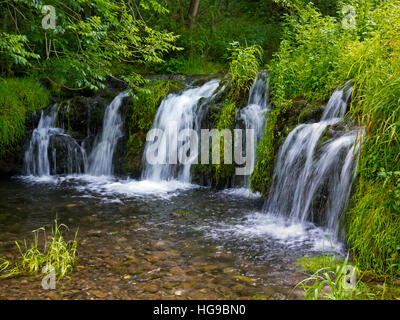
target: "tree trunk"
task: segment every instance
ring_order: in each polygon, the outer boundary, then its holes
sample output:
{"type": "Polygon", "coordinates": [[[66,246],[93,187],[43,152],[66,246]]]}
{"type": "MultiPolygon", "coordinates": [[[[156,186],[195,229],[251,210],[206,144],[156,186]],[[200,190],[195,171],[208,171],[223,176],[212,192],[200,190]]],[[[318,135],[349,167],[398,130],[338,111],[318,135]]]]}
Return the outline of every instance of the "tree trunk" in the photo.
{"type": "Polygon", "coordinates": [[[191,0],[191,1],[188,13],[189,27],[190,29],[194,27],[195,18],[196,18],[198,12],[199,4],[200,0],[191,0]]]}

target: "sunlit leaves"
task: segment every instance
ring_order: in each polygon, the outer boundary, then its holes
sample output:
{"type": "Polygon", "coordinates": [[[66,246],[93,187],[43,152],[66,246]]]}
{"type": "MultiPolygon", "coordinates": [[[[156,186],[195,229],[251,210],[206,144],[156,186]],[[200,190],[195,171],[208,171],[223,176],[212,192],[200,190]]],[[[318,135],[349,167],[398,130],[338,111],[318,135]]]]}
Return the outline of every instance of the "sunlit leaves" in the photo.
{"type": "Polygon", "coordinates": [[[29,63],[28,59],[33,58],[37,59],[41,57],[40,56],[28,50],[25,45],[28,41],[26,36],[22,35],[14,34],[9,34],[4,32],[0,32],[0,54],[5,56],[9,59],[11,64],[17,64],[28,65],[29,63]]]}
{"type": "Polygon", "coordinates": [[[230,74],[232,78],[231,82],[233,90],[237,93],[240,91],[247,91],[256,77],[259,70],[260,65],[262,57],[262,51],[261,47],[257,45],[247,46],[242,46],[237,42],[232,42],[229,50],[231,55],[230,58],[230,74]]]}
{"type": "MultiPolygon", "coordinates": [[[[35,19],[39,22],[42,17],[41,11],[42,1],[16,1],[19,6],[16,16],[15,34],[3,33],[0,40],[0,51],[12,60],[14,64],[28,65],[28,58],[40,59],[39,52],[43,57],[39,60],[40,66],[46,76],[62,83],[67,86],[77,88],[87,87],[93,89],[99,88],[106,77],[112,75],[112,66],[116,63],[132,64],[143,63],[162,63],[164,54],[174,50],[181,50],[174,45],[177,36],[172,33],[157,30],[147,25],[141,17],[140,10],[149,10],[161,14],[169,12],[155,0],[143,0],[137,3],[130,0],[107,1],[103,0],[50,0],[45,3],[56,7],[57,23],[54,31],[48,31],[41,28],[39,23],[35,25],[35,19]],[[26,24],[26,28],[18,28],[18,19],[26,24]],[[27,49],[28,40],[31,48],[33,52],[27,49]],[[29,22],[28,18],[35,18],[29,22]]],[[[131,84],[141,84],[135,75],[129,78],[131,84]]],[[[0,8],[7,5],[7,1],[0,4],[0,8]]]]}

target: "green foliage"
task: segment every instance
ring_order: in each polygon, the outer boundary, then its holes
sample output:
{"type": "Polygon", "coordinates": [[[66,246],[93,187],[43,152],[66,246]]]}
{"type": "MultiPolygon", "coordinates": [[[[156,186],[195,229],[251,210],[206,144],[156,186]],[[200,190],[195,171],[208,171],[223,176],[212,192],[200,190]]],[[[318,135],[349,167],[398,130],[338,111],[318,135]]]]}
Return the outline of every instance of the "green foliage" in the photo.
{"type": "Polygon", "coordinates": [[[4,65],[8,65],[9,67],[20,64],[23,65],[29,65],[29,59],[34,58],[38,59],[40,56],[27,50],[26,44],[28,40],[26,36],[17,34],[9,34],[5,32],[0,32],[0,63],[4,65]]]}
{"type": "Polygon", "coordinates": [[[388,188],[388,192],[387,195],[388,197],[384,204],[386,208],[394,212],[400,212],[400,171],[390,172],[386,172],[382,169],[381,168],[381,172],[377,175],[385,180],[383,186],[388,188]]]}
{"type": "MultiPolygon", "coordinates": [[[[7,0],[0,3],[1,14],[0,19],[5,21],[11,15],[14,21],[14,25],[5,23],[6,29],[2,34],[0,45],[3,61],[13,59],[15,63],[26,65],[29,57],[38,58],[34,71],[55,81],[74,88],[85,88],[96,89],[101,88],[106,77],[112,75],[112,64],[122,62],[127,64],[138,63],[146,64],[163,62],[162,58],[165,53],[181,49],[173,45],[177,37],[169,32],[158,31],[148,26],[141,16],[142,11],[152,12],[156,14],[164,14],[168,11],[155,0],[140,0],[140,8],[133,0],[120,0],[111,2],[103,0],[90,1],[82,0],[70,0],[61,2],[57,0],[46,1],[46,5],[53,5],[57,16],[55,29],[44,30],[41,24],[43,3],[39,1],[32,2],[7,0]]],[[[133,72],[122,77],[133,86],[142,84],[143,80],[137,73],[133,72]]],[[[26,67],[23,72],[29,72],[26,67]]]]}
{"type": "Polygon", "coordinates": [[[241,93],[245,93],[248,92],[253,82],[257,75],[259,70],[262,57],[262,50],[260,46],[255,45],[243,47],[237,42],[232,42],[230,49],[230,64],[229,73],[231,77],[231,84],[232,92],[233,96],[237,96],[241,93]]]}
{"type": "Polygon", "coordinates": [[[222,63],[211,61],[205,56],[199,56],[192,56],[188,57],[184,56],[174,57],[169,59],[165,63],[155,67],[155,70],[160,73],[177,73],[179,72],[187,74],[201,74],[218,73],[224,71],[225,67],[222,63]]]}
{"type": "Polygon", "coordinates": [[[386,186],[382,187],[384,181],[373,184],[367,181],[362,180],[359,185],[357,192],[353,199],[353,204],[346,215],[346,231],[348,244],[354,253],[355,260],[360,267],[364,269],[374,269],[376,273],[383,274],[387,273],[400,275],[400,220],[399,211],[393,207],[393,202],[397,199],[391,199],[390,190],[394,190],[386,186]]]}
{"type": "MultiPolygon", "coordinates": [[[[224,139],[222,134],[221,139],[218,143],[220,143],[220,163],[213,165],[215,180],[215,184],[217,188],[222,188],[228,179],[233,176],[234,172],[234,166],[229,164],[224,164],[225,145],[229,142],[224,139]]],[[[223,104],[220,112],[216,116],[216,129],[220,131],[227,129],[231,131],[232,136],[233,138],[233,131],[235,124],[235,119],[237,108],[236,103],[229,100],[225,100],[223,104]]],[[[212,154],[216,153],[217,141],[213,141],[212,147],[212,154]]],[[[227,146],[228,150],[233,150],[232,146],[227,146]]]]}
{"type": "Polygon", "coordinates": [[[49,100],[48,93],[40,86],[38,82],[30,78],[24,78],[4,79],[0,78],[0,154],[4,152],[20,139],[25,133],[25,121],[27,112],[33,112],[39,110],[47,105],[49,100]]]}
{"type": "Polygon", "coordinates": [[[179,33],[181,37],[177,40],[177,45],[184,48],[183,54],[178,55],[172,52],[165,68],[169,68],[168,65],[181,60],[186,62],[182,66],[174,65],[174,72],[186,72],[193,69],[202,69],[201,63],[197,64],[199,58],[217,66],[219,72],[221,63],[226,68],[229,61],[229,47],[232,42],[246,43],[250,45],[259,45],[265,53],[265,58],[269,59],[279,46],[280,38],[280,25],[282,8],[277,7],[272,0],[263,0],[247,1],[233,0],[229,1],[223,0],[201,0],[198,14],[193,28],[188,28],[188,21],[187,12],[190,4],[190,0],[165,0],[166,6],[169,11],[169,15],[149,17],[150,21],[165,29],[179,33]]]}
{"type": "Polygon", "coordinates": [[[57,223],[55,219],[55,224],[51,229],[50,241],[49,241],[44,227],[38,229],[33,231],[34,237],[34,242],[29,249],[25,239],[23,249],[17,241],[16,244],[22,258],[14,264],[4,260],[0,268],[0,272],[5,273],[0,277],[8,277],[22,275],[36,275],[41,272],[43,267],[50,266],[54,268],[54,271],[59,280],[63,278],[73,271],[73,267],[77,259],[77,231],[73,240],[67,241],[63,238],[62,228],[68,229],[67,225],[57,223]],[[42,251],[39,245],[39,240],[40,232],[43,232],[44,245],[42,251]]]}
{"type": "Polygon", "coordinates": [[[340,82],[337,72],[339,61],[348,39],[347,34],[342,28],[335,18],[328,16],[324,16],[316,9],[309,4],[303,9],[299,9],[299,12],[295,15],[286,16],[286,20],[284,24],[283,38],[279,52],[275,54],[274,58],[271,63],[271,68],[270,72],[271,80],[271,93],[273,101],[277,102],[292,99],[301,94],[305,96],[308,100],[323,100],[327,98],[329,94],[340,82]]]}

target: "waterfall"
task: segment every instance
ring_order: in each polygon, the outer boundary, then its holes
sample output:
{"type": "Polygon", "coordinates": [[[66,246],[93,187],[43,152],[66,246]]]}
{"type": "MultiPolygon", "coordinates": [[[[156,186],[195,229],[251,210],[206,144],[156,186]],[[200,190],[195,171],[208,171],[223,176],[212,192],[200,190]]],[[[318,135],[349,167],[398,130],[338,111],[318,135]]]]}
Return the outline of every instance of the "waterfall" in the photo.
{"type": "Polygon", "coordinates": [[[37,176],[48,176],[52,174],[63,173],[69,174],[74,173],[81,173],[87,166],[86,154],[84,149],[80,147],[78,143],[69,135],[65,133],[63,129],[56,126],[58,110],[58,104],[55,104],[45,112],[41,111],[41,117],[37,128],[33,131],[29,146],[25,153],[24,164],[25,174],[37,176]]]}
{"type": "Polygon", "coordinates": [[[130,94],[126,92],[122,92],[114,98],[114,99],[106,109],[103,120],[103,126],[101,135],[97,140],[93,149],[89,157],[89,166],[88,173],[92,175],[98,176],[102,175],[109,176],[113,175],[113,155],[119,138],[123,136],[122,128],[123,120],[119,112],[119,110],[122,104],[122,100],[130,94]]]}
{"type": "MultiPolygon", "coordinates": [[[[165,164],[149,164],[144,158],[144,163],[145,169],[142,175],[142,179],[156,181],[163,181],[176,179],[182,182],[190,182],[190,174],[191,162],[184,164],[177,164],[175,151],[179,149],[184,142],[178,140],[178,133],[184,129],[191,129],[199,132],[200,128],[200,121],[205,110],[199,102],[201,98],[207,98],[211,97],[219,85],[219,80],[212,80],[199,87],[188,89],[179,94],[169,94],[162,102],[158,110],[154,120],[153,129],[157,129],[162,130],[163,134],[161,138],[161,146],[158,151],[160,157],[165,159],[165,164]]],[[[146,144],[144,156],[146,156],[147,151],[152,142],[146,144]]]]}
{"type": "Polygon", "coordinates": [[[116,145],[119,138],[123,136],[122,129],[123,120],[119,112],[122,101],[129,94],[125,92],[121,92],[108,106],[104,114],[102,131],[95,141],[95,146],[88,158],[83,144],[80,146],[76,140],[66,133],[64,129],[57,127],[58,108],[57,104],[42,112],[38,127],[33,131],[29,146],[25,154],[25,175],[44,176],[59,174],[78,174],[87,173],[98,176],[101,175],[112,175],[113,171],[112,161],[116,145]]]}
{"type": "Polygon", "coordinates": [[[348,103],[352,93],[352,88],[349,81],[343,88],[335,91],[332,95],[326,107],[322,116],[321,121],[337,118],[343,119],[345,115],[348,103]]]}
{"type": "MultiPolygon", "coordinates": [[[[250,91],[248,102],[247,106],[240,111],[240,118],[243,122],[246,129],[253,129],[255,141],[254,145],[256,149],[261,138],[265,123],[266,117],[269,111],[268,92],[268,80],[267,75],[265,71],[261,71],[256,78],[250,91]]],[[[253,160],[251,172],[253,171],[256,163],[256,156],[254,156],[253,160]]],[[[247,185],[249,185],[249,181],[250,175],[247,178],[247,185]]],[[[254,150],[254,155],[257,153],[254,150]]]]}
{"type": "Polygon", "coordinates": [[[271,191],[264,205],[264,210],[271,214],[288,216],[294,221],[316,221],[333,231],[337,231],[339,218],[346,206],[350,195],[352,183],[357,162],[357,157],[359,144],[356,142],[358,134],[357,130],[342,134],[329,139],[324,142],[320,139],[330,130],[331,125],[340,123],[343,119],[351,92],[351,88],[345,88],[334,92],[326,107],[320,122],[316,123],[299,125],[289,134],[279,151],[272,181],[271,191]]]}

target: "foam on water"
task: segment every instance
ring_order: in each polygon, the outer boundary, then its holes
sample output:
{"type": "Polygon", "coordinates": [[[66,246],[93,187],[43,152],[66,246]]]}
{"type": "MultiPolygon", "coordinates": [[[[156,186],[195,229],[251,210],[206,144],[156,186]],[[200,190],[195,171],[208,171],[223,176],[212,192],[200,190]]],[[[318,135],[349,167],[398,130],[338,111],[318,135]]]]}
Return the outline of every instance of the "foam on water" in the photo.
{"type": "Polygon", "coordinates": [[[343,244],[336,240],[335,236],[329,229],[318,227],[311,223],[303,222],[294,222],[279,216],[267,215],[262,212],[252,212],[240,219],[234,220],[229,223],[224,222],[212,229],[200,228],[205,232],[207,236],[218,239],[225,238],[235,238],[243,240],[247,240],[253,243],[264,243],[268,248],[268,243],[272,240],[282,244],[286,248],[295,250],[299,249],[311,252],[320,253],[323,251],[328,252],[334,252],[342,256],[345,252],[343,244]]]}
{"type": "Polygon", "coordinates": [[[231,196],[236,197],[246,198],[250,199],[254,199],[261,198],[261,194],[258,192],[252,192],[249,188],[243,187],[239,187],[237,188],[231,188],[222,190],[221,193],[231,196]]]}
{"type": "Polygon", "coordinates": [[[118,181],[98,184],[94,183],[87,185],[91,190],[99,192],[99,193],[123,195],[128,197],[141,196],[148,196],[164,198],[169,198],[177,195],[181,191],[197,187],[189,183],[184,183],[176,180],[162,181],[158,182],[147,180],[143,180],[139,181],[135,180],[118,180],[118,181]]]}
{"type": "MultiPolygon", "coordinates": [[[[87,175],[47,176],[19,176],[18,178],[28,183],[37,184],[44,184],[59,185],[66,182],[78,191],[83,193],[88,192],[94,193],[95,195],[106,196],[142,197],[141,196],[156,198],[169,198],[177,195],[183,191],[199,187],[196,185],[175,180],[163,181],[140,180],[124,179],[118,179],[107,176],[95,176],[85,174],[87,175]]],[[[84,196],[93,196],[85,194],[84,196]]]]}

